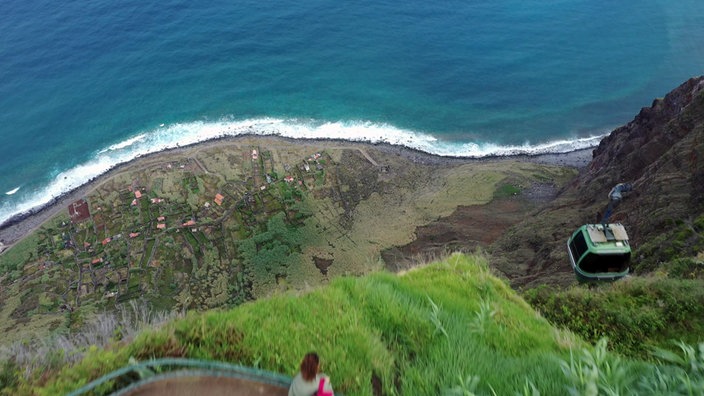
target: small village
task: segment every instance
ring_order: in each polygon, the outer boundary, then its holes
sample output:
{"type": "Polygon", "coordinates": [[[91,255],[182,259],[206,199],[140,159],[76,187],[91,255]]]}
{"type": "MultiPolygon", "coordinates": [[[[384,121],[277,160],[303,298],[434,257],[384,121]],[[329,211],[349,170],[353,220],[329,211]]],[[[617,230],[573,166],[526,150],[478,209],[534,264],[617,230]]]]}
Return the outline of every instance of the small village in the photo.
{"type": "MultiPolygon", "coordinates": [[[[253,298],[252,289],[254,280],[247,276],[236,241],[256,235],[272,216],[281,213],[287,226],[294,229],[309,216],[303,209],[306,194],[316,190],[334,190],[334,162],[327,152],[314,152],[304,158],[293,158],[258,147],[240,149],[240,156],[215,159],[222,166],[213,166],[202,159],[190,158],[159,162],[109,181],[88,196],[71,203],[66,209],[68,216],[54,227],[45,227],[39,231],[40,241],[38,254],[30,272],[47,280],[35,286],[51,290],[35,309],[70,312],[87,303],[107,307],[137,298],[146,298],[158,308],[204,308],[240,303],[253,298]]],[[[279,273],[271,278],[280,283],[287,275],[279,273]]]]}
{"type": "Polygon", "coordinates": [[[0,257],[11,268],[0,280],[0,313],[5,319],[6,332],[26,324],[49,331],[64,327],[79,328],[90,315],[138,301],[156,312],[207,309],[233,306],[280,293],[298,292],[321,286],[340,276],[359,276],[386,268],[396,268],[396,260],[414,261],[395,248],[411,242],[418,227],[450,213],[459,205],[490,199],[491,183],[499,181],[495,166],[464,164],[449,169],[446,164],[417,163],[415,156],[329,142],[295,145],[283,140],[258,138],[228,141],[185,148],[137,159],[96,181],[83,193],[65,201],[44,224],[0,257]]]}

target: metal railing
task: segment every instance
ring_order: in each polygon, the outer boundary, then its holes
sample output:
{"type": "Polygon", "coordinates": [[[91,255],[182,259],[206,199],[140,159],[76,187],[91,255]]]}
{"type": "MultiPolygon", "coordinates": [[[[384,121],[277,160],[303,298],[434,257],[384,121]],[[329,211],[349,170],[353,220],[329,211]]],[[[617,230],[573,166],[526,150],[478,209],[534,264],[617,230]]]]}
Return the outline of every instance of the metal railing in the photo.
{"type": "Polygon", "coordinates": [[[75,396],[85,395],[99,387],[113,381],[118,381],[125,386],[114,385],[111,389],[114,395],[121,395],[152,382],[172,378],[187,376],[208,376],[236,378],[270,385],[288,388],[291,382],[291,377],[259,369],[221,362],[179,358],[163,358],[133,364],[114,371],[89,383],[67,396],[75,396]]]}

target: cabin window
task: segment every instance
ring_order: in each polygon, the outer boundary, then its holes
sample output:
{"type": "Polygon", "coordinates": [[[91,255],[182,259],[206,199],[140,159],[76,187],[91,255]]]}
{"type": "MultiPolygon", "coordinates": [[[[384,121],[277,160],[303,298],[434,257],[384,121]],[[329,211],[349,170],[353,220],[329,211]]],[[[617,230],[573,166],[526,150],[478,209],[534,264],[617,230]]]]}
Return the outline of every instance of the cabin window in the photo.
{"type": "Polygon", "coordinates": [[[575,262],[579,261],[580,257],[588,250],[588,247],[582,231],[579,231],[570,244],[570,248],[572,252],[575,262]]]}
{"type": "Polygon", "coordinates": [[[622,254],[601,254],[601,255],[590,253],[585,256],[579,264],[579,266],[584,272],[591,273],[620,272],[627,270],[630,259],[630,253],[622,254]]]}

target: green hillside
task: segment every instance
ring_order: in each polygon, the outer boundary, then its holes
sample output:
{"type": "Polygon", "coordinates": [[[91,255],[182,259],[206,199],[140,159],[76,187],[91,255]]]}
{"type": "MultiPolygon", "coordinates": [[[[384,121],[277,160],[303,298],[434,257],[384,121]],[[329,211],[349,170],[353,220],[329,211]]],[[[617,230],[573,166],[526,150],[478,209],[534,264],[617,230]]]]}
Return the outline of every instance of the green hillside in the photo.
{"type": "Polygon", "coordinates": [[[603,342],[594,349],[572,333],[554,328],[502,281],[492,275],[483,256],[454,254],[446,259],[403,274],[376,273],[358,278],[340,277],[328,285],[299,295],[288,293],[245,304],[231,310],[193,313],[160,327],[144,331],[131,341],[114,341],[106,348],[89,347],[84,358],[75,365],[47,371],[37,371],[28,379],[12,373],[12,367],[6,365],[1,377],[9,387],[2,394],[64,394],[128,363],[131,358],[139,360],[168,356],[226,361],[294,376],[300,357],[313,349],[321,355],[325,372],[329,374],[337,390],[347,395],[406,394],[428,395],[515,394],[541,395],[580,394],[659,394],[663,390],[690,389],[703,384],[704,349],[685,370],[669,365],[654,366],[642,361],[620,358],[606,351],[603,342]]]}

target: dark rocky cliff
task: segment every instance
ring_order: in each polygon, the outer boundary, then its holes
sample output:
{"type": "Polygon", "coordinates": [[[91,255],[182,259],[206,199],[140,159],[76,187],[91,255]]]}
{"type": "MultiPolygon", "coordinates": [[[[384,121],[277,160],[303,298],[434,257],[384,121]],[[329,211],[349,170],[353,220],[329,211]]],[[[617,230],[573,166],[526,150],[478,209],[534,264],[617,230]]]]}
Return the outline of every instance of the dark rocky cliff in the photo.
{"type": "Polygon", "coordinates": [[[591,163],[547,208],[533,214],[523,222],[513,228],[493,246],[499,270],[505,273],[517,286],[544,283],[564,284],[573,282],[565,246],[566,239],[580,224],[596,222],[608,202],[607,193],[618,182],[632,182],[634,189],[612,215],[610,221],[623,223],[627,227],[635,253],[633,268],[641,272],[654,269],[660,262],[670,259],[674,249],[682,256],[695,255],[704,243],[704,233],[697,221],[704,212],[704,76],[689,80],[639,113],[631,122],[613,131],[594,151],[591,163]],[[671,242],[682,229],[686,230],[678,243],[671,242]]]}

